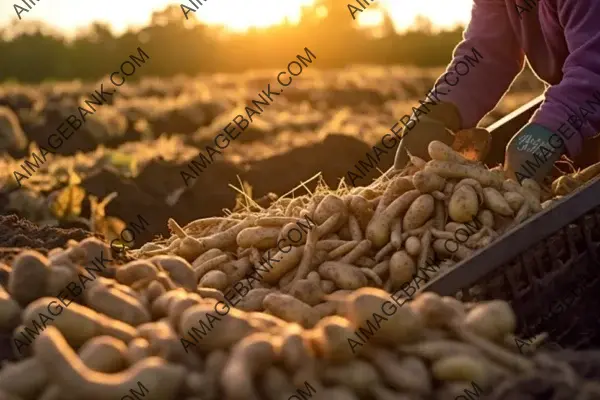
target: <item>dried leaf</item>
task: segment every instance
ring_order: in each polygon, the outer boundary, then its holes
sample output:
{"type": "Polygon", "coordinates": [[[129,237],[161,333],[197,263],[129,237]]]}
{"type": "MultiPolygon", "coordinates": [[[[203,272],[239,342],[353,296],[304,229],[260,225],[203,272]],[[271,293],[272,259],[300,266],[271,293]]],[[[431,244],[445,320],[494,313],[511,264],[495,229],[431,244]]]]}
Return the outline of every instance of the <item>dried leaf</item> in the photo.
{"type": "Polygon", "coordinates": [[[98,202],[98,197],[91,195],[89,197],[90,205],[91,213],[90,211],[91,228],[93,232],[102,234],[108,239],[108,235],[104,232],[108,232],[110,228],[107,227],[108,221],[111,217],[106,217],[105,207],[118,195],[116,192],[112,192],[100,202],[98,202]]]}
{"type": "Polygon", "coordinates": [[[85,190],[77,185],[68,185],[60,191],[50,206],[51,213],[59,219],[67,219],[80,216],[81,208],[82,202],[85,197],[85,190]]]}

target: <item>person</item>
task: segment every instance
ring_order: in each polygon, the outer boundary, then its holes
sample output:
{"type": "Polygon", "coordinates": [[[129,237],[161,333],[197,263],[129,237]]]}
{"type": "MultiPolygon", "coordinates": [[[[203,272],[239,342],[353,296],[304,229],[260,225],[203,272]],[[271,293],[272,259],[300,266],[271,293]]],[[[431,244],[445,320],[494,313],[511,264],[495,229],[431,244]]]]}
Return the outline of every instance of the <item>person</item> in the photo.
{"type": "Polygon", "coordinates": [[[555,162],[564,154],[572,158],[581,152],[585,140],[600,132],[600,0],[474,0],[471,19],[463,35],[463,39],[454,50],[453,59],[442,76],[437,79],[434,86],[438,92],[445,94],[438,104],[429,106],[431,112],[423,116],[412,115],[413,124],[404,124],[401,145],[396,152],[395,167],[400,169],[406,164],[407,152],[428,158],[426,148],[430,141],[437,139],[452,145],[453,136],[457,131],[475,127],[481,118],[494,108],[524,66],[525,58],[537,76],[548,85],[542,102],[527,124],[515,134],[506,146],[504,166],[508,176],[519,181],[526,178],[532,178],[539,182],[550,173],[555,162]],[[461,76],[457,83],[457,65],[469,55],[472,59],[476,51],[478,56],[477,65],[461,76]],[[412,127],[408,135],[408,125],[412,127]]]}

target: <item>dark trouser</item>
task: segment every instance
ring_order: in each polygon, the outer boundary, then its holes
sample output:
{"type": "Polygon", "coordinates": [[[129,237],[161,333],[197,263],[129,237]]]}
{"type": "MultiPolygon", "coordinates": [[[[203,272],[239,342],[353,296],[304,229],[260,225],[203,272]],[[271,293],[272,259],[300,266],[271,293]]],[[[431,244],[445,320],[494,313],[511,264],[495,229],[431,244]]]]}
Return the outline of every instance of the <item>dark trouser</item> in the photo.
{"type": "MultiPolygon", "coordinates": [[[[487,128],[490,132],[492,136],[492,141],[490,150],[485,160],[485,164],[490,167],[494,167],[504,162],[504,156],[506,147],[513,135],[526,125],[534,113],[540,106],[545,96],[541,95],[534,99],[494,123],[487,128]]],[[[599,161],[600,161],[600,135],[592,139],[588,139],[582,149],[581,153],[574,157],[575,168],[583,168],[599,161]]]]}

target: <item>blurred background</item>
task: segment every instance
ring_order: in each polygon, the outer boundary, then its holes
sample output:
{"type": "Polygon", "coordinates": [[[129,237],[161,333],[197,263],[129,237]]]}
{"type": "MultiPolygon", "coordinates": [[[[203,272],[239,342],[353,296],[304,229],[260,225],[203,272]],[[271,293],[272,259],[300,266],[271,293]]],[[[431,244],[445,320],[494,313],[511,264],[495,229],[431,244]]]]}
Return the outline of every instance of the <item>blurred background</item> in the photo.
{"type": "MultiPolygon", "coordinates": [[[[13,114],[19,125],[0,119],[0,208],[3,214],[14,213],[44,225],[72,226],[100,216],[99,211],[123,221],[135,220],[140,211],[151,223],[151,230],[141,241],[166,231],[166,218],[173,217],[181,223],[240,207],[240,196],[231,184],[262,205],[278,195],[282,195],[318,174],[324,182],[333,188],[397,120],[427,93],[449,60],[470,17],[471,0],[375,1],[353,19],[347,4],[360,8],[359,3],[337,0],[208,0],[185,17],[180,4],[166,0],[81,2],[73,0],[43,0],[18,18],[11,2],[0,4],[0,105],[13,114]],[[204,146],[271,83],[276,84],[276,75],[307,48],[317,57],[269,107],[187,188],[179,174],[204,146]],[[150,57],[125,83],[107,105],[102,105],[58,152],[18,186],[13,174],[39,145],[45,145],[48,137],[101,83],[110,88],[108,76],[140,48],[150,57]],[[118,195],[101,210],[92,210],[90,196],[101,200],[114,191],[118,195]]],[[[526,67],[497,107],[480,123],[485,126],[541,93],[544,87],[526,67]]],[[[393,159],[392,150],[378,166],[387,170],[393,159]]],[[[357,185],[369,184],[380,172],[374,170],[357,185]]],[[[315,188],[318,178],[307,182],[306,188],[315,188]]],[[[109,227],[100,232],[110,236],[109,227]]]]}

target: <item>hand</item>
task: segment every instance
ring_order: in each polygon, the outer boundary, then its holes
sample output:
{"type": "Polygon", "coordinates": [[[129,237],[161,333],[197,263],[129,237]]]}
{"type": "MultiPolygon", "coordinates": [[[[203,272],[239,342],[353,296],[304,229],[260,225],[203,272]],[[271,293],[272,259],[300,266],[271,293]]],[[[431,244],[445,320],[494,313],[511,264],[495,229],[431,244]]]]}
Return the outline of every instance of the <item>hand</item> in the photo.
{"type": "Polygon", "coordinates": [[[551,171],[555,163],[562,155],[566,153],[564,142],[560,136],[540,125],[534,124],[528,124],[516,134],[515,134],[506,147],[504,168],[507,176],[515,180],[520,183],[523,179],[530,178],[540,183],[551,171]]]}
{"type": "Polygon", "coordinates": [[[455,138],[451,148],[459,153],[468,160],[477,161],[484,161],[491,148],[492,136],[485,128],[471,128],[469,129],[461,130],[455,133],[455,138]]]}
{"type": "Polygon", "coordinates": [[[407,150],[412,155],[426,160],[430,159],[428,152],[428,146],[431,141],[438,140],[452,147],[454,140],[454,135],[450,130],[445,127],[443,123],[434,119],[426,117],[419,117],[419,121],[415,121],[416,125],[410,130],[405,128],[402,133],[402,139],[396,153],[394,164],[394,168],[401,170],[407,165],[410,159],[408,155],[407,150]]]}
{"type": "Polygon", "coordinates": [[[428,152],[428,146],[431,141],[436,140],[440,141],[451,147],[454,141],[453,131],[460,129],[461,123],[460,115],[457,108],[451,103],[437,103],[439,104],[429,106],[429,111],[423,116],[416,117],[412,116],[414,123],[410,129],[404,128],[401,134],[402,138],[398,149],[396,153],[394,165],[394,169],[402,169],[408,164],[409,158],[407,151],[412,155],[426,160],[430,159],[428,152]]]}

